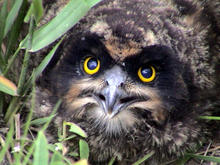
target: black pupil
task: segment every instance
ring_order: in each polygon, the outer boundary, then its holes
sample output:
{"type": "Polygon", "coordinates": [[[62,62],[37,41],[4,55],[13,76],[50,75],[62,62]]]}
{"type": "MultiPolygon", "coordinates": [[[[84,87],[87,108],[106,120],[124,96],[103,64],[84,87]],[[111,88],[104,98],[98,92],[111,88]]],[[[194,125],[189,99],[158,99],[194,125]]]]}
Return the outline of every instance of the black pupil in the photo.
{"type": "Polygon", "coordinates": [[[96,68],[98,64],[97,59],[93,58],[92,58],[88,61],[87,65],[88,69],[92,70],[96,69],[96,68]]]}
{"type": "Polygon", "coordinates": [[[143,68],[141,71],[142,76],[145,78],[150,78],[152,75],[152,69],[148,67],[149,68],[143,68]]]}

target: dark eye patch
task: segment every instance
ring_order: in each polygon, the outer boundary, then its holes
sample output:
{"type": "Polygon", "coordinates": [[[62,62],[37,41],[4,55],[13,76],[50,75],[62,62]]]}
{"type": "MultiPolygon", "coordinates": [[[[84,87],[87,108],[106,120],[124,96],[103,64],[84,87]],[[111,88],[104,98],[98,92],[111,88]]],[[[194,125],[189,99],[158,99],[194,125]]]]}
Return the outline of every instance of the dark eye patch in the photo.
{"type": "MultiPolygon", "coordinates": [[[[114,63],[113,59],[111,58],[102,42],[101,41],[99,37],[93,34],[85,34],[85,36],[79,35],[81,37],[73,41],[66,41],[69,43],[64,43],[68,45],[68,46],[65,50],[65,55],[62,60],[63,66],[61,63],[60,68],[60,70],[64,70],[61,72],[67,73],[76,74],[79,76],[89,76],[87,75],[86,75],[83,68],[83,64],[86,58],[88,57],[92,57],[95,59],[99,59],[100,63],[100,66],[99,73],[91,76],[95,76],[99,74],[100,74],[114,63]]],[[[92,69],[97,66],[95,62],[92,58],[88,63],[88,68],[92,69]]]]}
{"type": "MultiPolygon", "coordinates": [[[[132,56],[129,57],[124,60],[125,64],[125,68],[128,73],[128,74],[132,75],[133,79],[137,81],[142,83],[137,75],[138,70],[141,66],[142,70],[142,72],[141,70],[142,75],[147,77],[151,75],[151,71],[148,66],[152,66],[155,68],[156,72],[156,78],[162,74],[167,75],[167,77],[173,74],[173,72],[179,68],[178,64],[178,60],[175,58],[174,54],[171,49],[165,46],[159,45],[153,45],[155,46],[150,46],[143,49],[139,54],[132,56]]],[[[153,80],[150,84],[151,84],[155,83],[154,82],[153,80]]]]}

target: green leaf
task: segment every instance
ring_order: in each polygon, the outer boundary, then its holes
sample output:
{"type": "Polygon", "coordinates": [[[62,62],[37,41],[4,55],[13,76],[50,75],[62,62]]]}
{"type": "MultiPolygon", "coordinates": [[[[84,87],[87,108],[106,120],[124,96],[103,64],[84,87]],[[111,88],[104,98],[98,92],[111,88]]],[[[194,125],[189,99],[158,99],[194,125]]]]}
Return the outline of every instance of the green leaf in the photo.
{"type": "MultiPolygon", "coordinates": [[[[96,4],[99,1],[95,0],[91,1],[79,0],[70,0],[69,2],[59,14],[53,19],[46,24],[41,27],[33,33],[33,39],[32,46],[30,50],[32,52],[38,51],[51,43],[60,37],[71,28],[84,16],[85,16],[88,11],[92,5],[96,4]]],[[[20,44],[22,48],[28,48],[27,40],[28,36],[27,36],[20,44]]]]}
{"type": "Polygon", "coordinates": [[[51,159],[50,165],[64,165],[63,159],[61,154],[57,152],[54,152],[51,159]]]}
{"type": "Polygon", "coordinates": [[[187,153],[186,155],[191,157],[200,159],[209,161],[214,162],[220,163],[220,157],[208,156],[206,156],[194,154],[187,153]]]}
{"type": "Polygon", "coordinates": [[[5,37],[11,28],[18,14],[23,1],[24,0],[16,0],[15,3],[9,13],[6,20],[4,32],[4,37],[5,37]]]}
{"type": "Polygon", "coordinates": [[[17,88],[15,84],[9,80],[2,76],[0,76],[0,91],[4,92],[5,93],[9,94],[13,96],[18,96],[17,92],[17,88]]]}
{"type": "Polygon", "coordinates": [[[79,147],[80,159],[87,159],[88,161],[89,155],[89,148],[88,143],[84,140],[80,139],[79,142],[79,147]]]}
{"type": "Polygon", "coordinates": [[[88,161],[86,160],[80,160],[76,162],[75,161],[74,165],[88,165],[88,161]]]}
{"type": "Polygon", "coordinates": [[[38,136],[35,142],[35,151],[33,157],[34,155],[33,160],[33,165],[47,165],[49,160],[49,153],[47,145],[47,140],[43,132],[41,130],[38,134],[38,136]]]}
{"type": "Polygon", "coordinates": [[[33,0],[24,19],[24,22],[27,23],[28,23],[32,15],[34,15],[35,21],[37,23],[39,23],[40,20],[43,15],[44,11],[43,10],[42,0],[33,0]]]}
{"type": "Polygon", "coordinates": [[[64,122],[64,126],[65,125],[71,126],[70,127],[69,131],[77,134],[78,135],[82,136],[82,137],[86,138],[87,136],[86,132],[83,130],[77,125],[73,123],[69,122],[64,122]]]}

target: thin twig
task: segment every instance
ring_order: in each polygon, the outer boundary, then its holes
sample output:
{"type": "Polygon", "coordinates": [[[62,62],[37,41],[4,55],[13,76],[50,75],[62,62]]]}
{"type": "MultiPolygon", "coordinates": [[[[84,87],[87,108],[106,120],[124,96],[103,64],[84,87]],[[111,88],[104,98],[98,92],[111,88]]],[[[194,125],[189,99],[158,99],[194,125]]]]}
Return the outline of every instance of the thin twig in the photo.
{"type": "Polygon", "coordinates": [[[21,130],[20,123],[20,114],[19,113],[15,115],[15,129],[16,133],[15,131],[16,137],[16,141],[18,142],[15,143],[15,147],[18,148],[20,148],[20,143],[21,133],[20,128],[21,130]]]}
{"type": "MultiPolygon", "coordinates": [[[[211,144],[213,142],[210,142],[204,154],[204,156],[207,156],[208,152],[209,148],[210,150],[211,144]]],[[[202,164],[204,161],[205,160],[201,160],[200,163],[200,165],[202,165],[202,164]]]]}
{"type": "MultiPolygon", "coordinates": [[[[212,152],[220,149],[220,146],[218,146],[214,148],[208,150],[207,152],[212,152]]],[[[203,152],[196,153],[196,154],[201,155],[205,153],[207,151],[203,151],[203,152]]]]}

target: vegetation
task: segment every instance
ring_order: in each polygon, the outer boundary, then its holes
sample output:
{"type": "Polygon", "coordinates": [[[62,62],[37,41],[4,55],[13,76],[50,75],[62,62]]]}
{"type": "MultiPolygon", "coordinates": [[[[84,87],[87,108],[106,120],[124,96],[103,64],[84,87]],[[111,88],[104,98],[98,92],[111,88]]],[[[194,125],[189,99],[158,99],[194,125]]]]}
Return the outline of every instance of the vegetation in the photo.
{"type": "MultiPolygon", "coordinates": [[[[42,165],[51,165],[72,164],[74,160],[79,160],[73,164],[79,165],[86,165],[89,154],[89,148],[86,142],[86,133],[74,123],[64,122],[63,127],[58,136],[57,142],[53,144],[48,143],[45,131],[52,119],[55,115],[56,111],[61,103],[61,101],[58,101],[51,115],[47,117],[36,119],[32,118],[35,105],[36,90],[35,89],[35,81],[45,68],[49,62],[57,48],[63,40],[61,39],[36,68],[30,68],[29,63],[33,55],[32,52],[35,52],[47,46],[59,38],[84,16],[90,8],[101,0],[70,0],[63,10],[53,19],[48,23],[39,28],[39,22],[43,16],[44,10],[42,4],[42,0],[32,0],[31,3],[26,0],[1,0],[0,3],[0,89],[0,164],[27,165],[25,164],[42,165]],[[78,150],[69,151],[66,153],[67,149],[65,146],[66,142],[73,139],[77,139],[78,150]],[[27,112],[27,107],[29,107],[27,117],[23,119],[24,112],[27,112]],[[17,68],[21,59],[22,63],[21,68],[17,68]],[[34,128],[37,128],[37,134],[32,132],[34,128]],[[24,30],[24,26],[29,28],[26,33],[24,30]],[[67,131],[72,133],[69,137],[66,133],[67,131]],[[71,156],[73,159],[69,159],[71,156]],[[30,106],[25,105],[30,104],[30,106]]],[[[198,159],[211,161],[220,163],[220,158],[212,156],[205,156],[209,149],[207,149],[207,152],[199,154],[188,154],[183,159],[178,160],[178,164],[184,164],[189,158],[194,157],[198,159]]],[[[135,165],[140,164],[155,153],[151,152],[143,158],[133,164],[135,165]]],[[[205,120],[220,120],[220,117],[214,117],[207,116],[202,118],[205,120]]],[[[108,163],[113,165],[115,157],[108,163]]],[[[216,150],[220,148],[219,145],[216,150]]],[[[215,151],[213,148],[211,152],[215,151]]]]}

